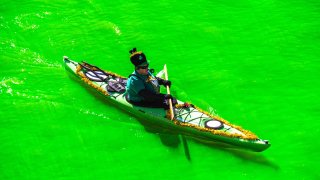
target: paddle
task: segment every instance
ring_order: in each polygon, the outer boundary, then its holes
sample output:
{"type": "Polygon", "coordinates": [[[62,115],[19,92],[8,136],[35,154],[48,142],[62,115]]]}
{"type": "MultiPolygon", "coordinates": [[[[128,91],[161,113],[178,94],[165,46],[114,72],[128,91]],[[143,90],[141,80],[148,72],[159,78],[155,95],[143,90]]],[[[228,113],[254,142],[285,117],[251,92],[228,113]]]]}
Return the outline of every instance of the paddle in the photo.
{"type": "MultiPolygon", "coordinates": [[[[172,99],[169,99],[169,108],[170,114],[170,118],[172,121],[174,117],[172,103],[172,99]]],[[[164,68],[165,80],[168,80],[168,76],[166,64],[165,63],[164,68]]],[[[166,88],[167,90],[167,94],[170,94],[170,88],[167,84],[166,88]]]]}
{"type": "MultiPolygon", "coordinates": [[[[184,148],[185,154],[188,160],[191,161],[190,151],[189,150],[187,141],[185,137],[181,134],[183,144],[184,148]]],[[[169,99],[170,114],[170,118],[172,121],[174,117],[172,103],[172,99],[169,99]]],[[[166,64],[164,66],[164,70],[165,80],[168,80],[168,76],[166,64]]],[[[166,86],[167,90],[167,94],[170,94],[170,87],[168,86],[166,86]]]]}

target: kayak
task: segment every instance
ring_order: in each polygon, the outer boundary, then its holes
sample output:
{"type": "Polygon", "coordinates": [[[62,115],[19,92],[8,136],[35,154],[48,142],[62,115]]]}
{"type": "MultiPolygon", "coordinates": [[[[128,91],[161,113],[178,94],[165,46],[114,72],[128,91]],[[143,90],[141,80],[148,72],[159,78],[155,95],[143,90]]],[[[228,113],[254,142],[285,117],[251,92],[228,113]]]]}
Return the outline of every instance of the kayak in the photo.
{"type": "Polygon", "coordinates": [[[63,59],[66,69],[82,81],[91,88],[102,95],[107,102],[125,111],[138,118],[141,118],[157,126],[170,129],[192,138],[206,142],[218,143],[222,143],[245,149],[247,149],[258,152],[266,150],[270,145],[269,141],[261,139],[256,135],[250,131],[246,130],[239,126],[235,125],[220,117],[209,113],[192,104],[177,100],[178,104],[173,107],[171,112],[162,108],[154,108],[138,106],[132,104],[127,101],[125,90],[127,78],[112,72],[103,70],[96,66],[83,62],[77,62],[68,58],[66,55],[63,59]]]}

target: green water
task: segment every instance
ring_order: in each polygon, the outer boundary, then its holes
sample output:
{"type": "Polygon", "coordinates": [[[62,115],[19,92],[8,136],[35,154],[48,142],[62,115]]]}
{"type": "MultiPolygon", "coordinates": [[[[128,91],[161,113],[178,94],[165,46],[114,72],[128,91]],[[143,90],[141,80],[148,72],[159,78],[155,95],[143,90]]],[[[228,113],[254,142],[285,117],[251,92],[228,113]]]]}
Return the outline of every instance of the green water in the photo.
{"type": "Polygon", "coordinates": [[[2,0],[0,4],[0,148],[0,179],[219,179],[319,179],[319,124],[320,110],[319,105],[320,79],[320,2],[315,0],[257,1],[252,0],[222,1],[156,1],[152,2],[144,0],[124,1],[84,0],[80,1],[18,0],[14,1],[2,0]],[[150,131],[136,119],[109,105],[95,96],[67,74],[62,63],[62,56],[66,55],[75,60],[85,60],[102,68],[127,76],[133,71],[128,52],[133,46],[145,52],[152,67],[159,71],[166,62],[169,72],[169,77],[173,83],[171,92],[181,100],[188,101],[206,110],[216,113],[232,122],[256,133],[260,138],[270,140],[272,146],[264,152],[258,153],[228,149],[220,146],[211,146],[186,138],[190,156],[189,160],[180,137],[164,133],[160,130],[150,131]]]}

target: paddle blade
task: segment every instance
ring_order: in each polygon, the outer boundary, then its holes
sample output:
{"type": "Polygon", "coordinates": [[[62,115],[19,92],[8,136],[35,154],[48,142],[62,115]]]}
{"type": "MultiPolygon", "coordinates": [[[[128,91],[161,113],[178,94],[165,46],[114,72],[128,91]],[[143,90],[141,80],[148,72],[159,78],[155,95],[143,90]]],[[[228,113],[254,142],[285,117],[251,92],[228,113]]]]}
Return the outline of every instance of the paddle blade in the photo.
{"type": "Polygon", "coordinates": [[[163,79],[165,78],[165,75],[164,70],[162,70],[158,73],[157,73],[156,77],[163,79]]]}

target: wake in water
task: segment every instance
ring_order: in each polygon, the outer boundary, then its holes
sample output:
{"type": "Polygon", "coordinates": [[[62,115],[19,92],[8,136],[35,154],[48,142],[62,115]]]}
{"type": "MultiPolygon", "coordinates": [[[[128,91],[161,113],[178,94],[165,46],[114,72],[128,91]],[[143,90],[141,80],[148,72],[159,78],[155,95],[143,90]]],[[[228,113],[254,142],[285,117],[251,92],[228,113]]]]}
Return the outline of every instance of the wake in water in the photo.
{"type": "Polygon", "coordinates": [[[17,78],[13,77],[3,77],[3,78],[0,82],[0,94],[5,93],[12,95],[13,95],[13,92],[12,85],[19,85],[23,84],[23,81],[17,78]]]}

